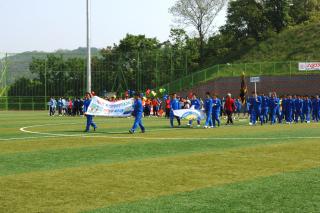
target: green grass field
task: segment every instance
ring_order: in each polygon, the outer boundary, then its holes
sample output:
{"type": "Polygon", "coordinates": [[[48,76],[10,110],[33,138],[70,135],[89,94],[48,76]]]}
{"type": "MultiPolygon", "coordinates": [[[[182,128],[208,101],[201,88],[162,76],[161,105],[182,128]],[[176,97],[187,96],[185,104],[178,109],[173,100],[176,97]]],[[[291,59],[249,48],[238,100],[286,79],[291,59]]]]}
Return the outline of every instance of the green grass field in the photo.
{"type": "Polygon", "coordinates": [[[68,117],[50,117],[44,112],[0,112],[0,212],[139,212],[291,212],[320,212],[320,124],[305,124],[249,127],[246,120],[236,122],[235,127],[224,126],[214,129],[181,128],[177,129],[168,128],[168,120],[160,118],[149,118],[143,119],[148,132],[131,135],[127,133],[134,119],[94,118],[99,127],[96,133],[83,134],[85,119],[68,117]]]}

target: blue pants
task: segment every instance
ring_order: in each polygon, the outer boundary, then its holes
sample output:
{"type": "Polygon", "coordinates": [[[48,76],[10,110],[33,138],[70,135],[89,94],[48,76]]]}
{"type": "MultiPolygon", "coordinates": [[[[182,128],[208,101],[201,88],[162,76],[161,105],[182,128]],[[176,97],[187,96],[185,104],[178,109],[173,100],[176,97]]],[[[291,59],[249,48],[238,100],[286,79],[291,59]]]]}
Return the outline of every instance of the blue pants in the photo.
{"type": "Polygon", "coordinates": [[[304,111],[303,115],[304,113],[304,120],[307,122],[311,121],[310,120],[310,111],[304,111]]]}
{"type": "MultiPolygon", "coordinates": [[[[189,125],[192,125],[193,121],[194,120],[189,120],[189,125]]],[[[200,120],[197,120],[197,124],[200,125],[200,120]]]]}
{"type": "Polygon", "coordinates": [[[146,130],[145,129],[144,125],[143,127],[142,118],[142,113],[138,113],[135,117],[135,120],[133,126],[131,130],[133,133],[137,128],[139,126],[141,130],[142,131],[146,130]]]}
{"type": "Polygon", "coordinates": [[[270,109],[270,114],[271,112],[270,116],[271,114],[271,124],[275,124],[276,122],[276,114],[277,110],[275,109],[270,109]]]}
{"type": "Polygon", "coordinates": [[[218,124],[219,127],[220,125],[220,116],[219,118],[220,114],[220,111],[214,111],[213,110],[212,115],[213,126],[216,126],[216,120],[218,124]]]}
{"type": "Polygon", "coordinates": [[[252,120],[253,122],[251,123],[256,124],[257,120],[258,117],[260,120],[261,126],[263,123],[263,117],[261,111],[257,110],[253,110],[252,113],[253,111],[252,116],[252,120]]]}
{"type": "Polygon", "coordinates": [[[290,123],[294,120],[292,119],[293,111],[289,109],[286,110],[286,116],[285,114],[286,120],[286,122],[290,122],[290,123]]]}
{"type": "Polygon", "coordinates": [[[174,127],[173,122],[174,118],[176,118],[179,126],[181,125],[180,118],[176,116],[174,116],[173,112],[170,112],[169,116],[170,122],[170,126],[173,127],[174,127]]]}
{"type": "Polygon", "coordinates": [[[312,120],[318,122],[319,121],[318,112],[319,111],[313,110],[312,113],[312,120]]]}
{"type": "Polygon", "coordinates": [[[205,126],[213,126],[212,117],[212,112],[207,112],[206,115],[206,119],[205,126]]]}
{"type": "Polygon", "coordinates": [[[87,121],[86,125],[86,129],[84,130],[89,131],[90,130],[90,126],[93,126],[91,127],[96,128],[97,127],[95,123],[93,121],[93,116],[91,115],[86,115],[87,121]]]}
{"type": "Polygon", "coordinates": [[[263,122],[266,123],[268,122],[269,108],[263,108],[262,111],[263,122]]]}
{"type": "Polygon", "coordinates": [[[302,112],[299,110],[298,109],[295,113],[295,122],[298,123],[298,120],[300,116],[300,121],[303,122],[304,118],[302,112]]]}

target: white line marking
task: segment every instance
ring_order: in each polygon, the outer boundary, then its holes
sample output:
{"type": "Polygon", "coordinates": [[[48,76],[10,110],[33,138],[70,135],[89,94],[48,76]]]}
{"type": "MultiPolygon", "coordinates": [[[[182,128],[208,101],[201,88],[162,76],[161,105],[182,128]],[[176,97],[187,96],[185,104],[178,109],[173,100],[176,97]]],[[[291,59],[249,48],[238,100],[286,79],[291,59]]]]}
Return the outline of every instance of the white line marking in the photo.
{"type": "MultiPolygon", "coordinates": [[[[104,133],[100,133],[78,134],[64,134],[52,133],[38,132],[27,130],[27,129],[35,127],[47,126],[60,125],[64,125],[62,124],[45,124],[41,125],[36,125],[24,127],[20,128],[20,131],[27,133],[34,134],[43,135],[43,137],[81,137],[86,138],[90,137],[95,138],[100,138],[121,139],[133,139],[154,140],[282,140],[303,139],[320,139],[320,137],[272,137],[250,138],[238,137],[221,137],[219,138],[215,137],[211,138],[201,137],[196,138],[192,137],[193,138],[169,137],[152,137],[130,136],[116,136],[100,135],[104,133]]],[[[168,128],[164,130],[173,130],[168,128]]],[[[124,133],[125,135],[125,132],[118,132],[120,133],[124,133]]],[[[4,139],[6,140],[10,140],[10,138],[8,139],[4,139]]],[[[69,124],[71,123],[66,123],[69,124]]],[[[113,133],[108,133],[111,134],[113,133]]]]}

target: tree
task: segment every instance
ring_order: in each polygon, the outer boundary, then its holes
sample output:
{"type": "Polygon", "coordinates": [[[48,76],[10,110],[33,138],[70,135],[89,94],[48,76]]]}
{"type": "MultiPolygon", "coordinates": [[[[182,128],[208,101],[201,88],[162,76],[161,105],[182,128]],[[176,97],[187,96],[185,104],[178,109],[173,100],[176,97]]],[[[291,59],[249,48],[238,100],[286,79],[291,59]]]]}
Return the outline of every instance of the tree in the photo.
{"type": "Polygon", "coordinates": [[[285,28],[289,25],[290,21],[289,10],[290,3],[289,5],[289,0],[265,0],[265,8],[268,20],[270,21],[271,25],[276,32],[279,33],[285,28]]]}
{"type": "Polygon", "coordinates": [[[257,41],[263,39],[269,27],[269,23],[265,15],[264,9],[263,5],[255,0],[240,0],[236,1],[233,1],[229,4],[227,12],[227,20],[226,24],[224,28],[227,34],[231,34],[235,36],[239,40],[245,39],[250,37],[256,39],[257,41]]]}
{"type": "Polygon", "coordinates": [[[320,0],[292,0],[292,2],[289,13],[293,20],[294,24],[300,24],[311,19],[311,18],[317,14],[319,15],[318,10],[319,12],[320,6],[320,0]]]}
{"type": "Polygon", "coordinates": [[[202,65],[204,60],[204,51],[205,39],[212,25],[214,20],[218,14],[224,6],[227,0],[178,0],[168,11],[177,18],[177,22],[182,24],[186,26],[191,26],[196,28],[199,38],[199,47],[200,61],[200,65],[202,65]]]}

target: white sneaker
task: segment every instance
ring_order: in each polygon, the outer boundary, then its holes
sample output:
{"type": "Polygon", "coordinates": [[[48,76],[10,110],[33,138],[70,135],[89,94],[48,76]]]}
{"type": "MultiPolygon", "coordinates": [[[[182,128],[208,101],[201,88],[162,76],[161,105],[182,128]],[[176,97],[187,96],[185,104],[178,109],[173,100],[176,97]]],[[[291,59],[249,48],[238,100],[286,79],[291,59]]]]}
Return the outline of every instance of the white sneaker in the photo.
{"type": "Polygon", "coordinates": [[[197,125],[197,127],[200,127],[200,125],[197,125]]]}
{"type": "Polygon", "coordinates": [[[205,129],[209,128],[207,127],[209,126],[204,126],[205,129]]]}
{"type": "Polygon", "coordinates": [[[254,124],[250,122],[249,125],[252,126],[254,124]]]}
{"type": "Polygon", "coordinates": [[[216,128],[214,126],[210,126],[210,128],[216,128]]]}

